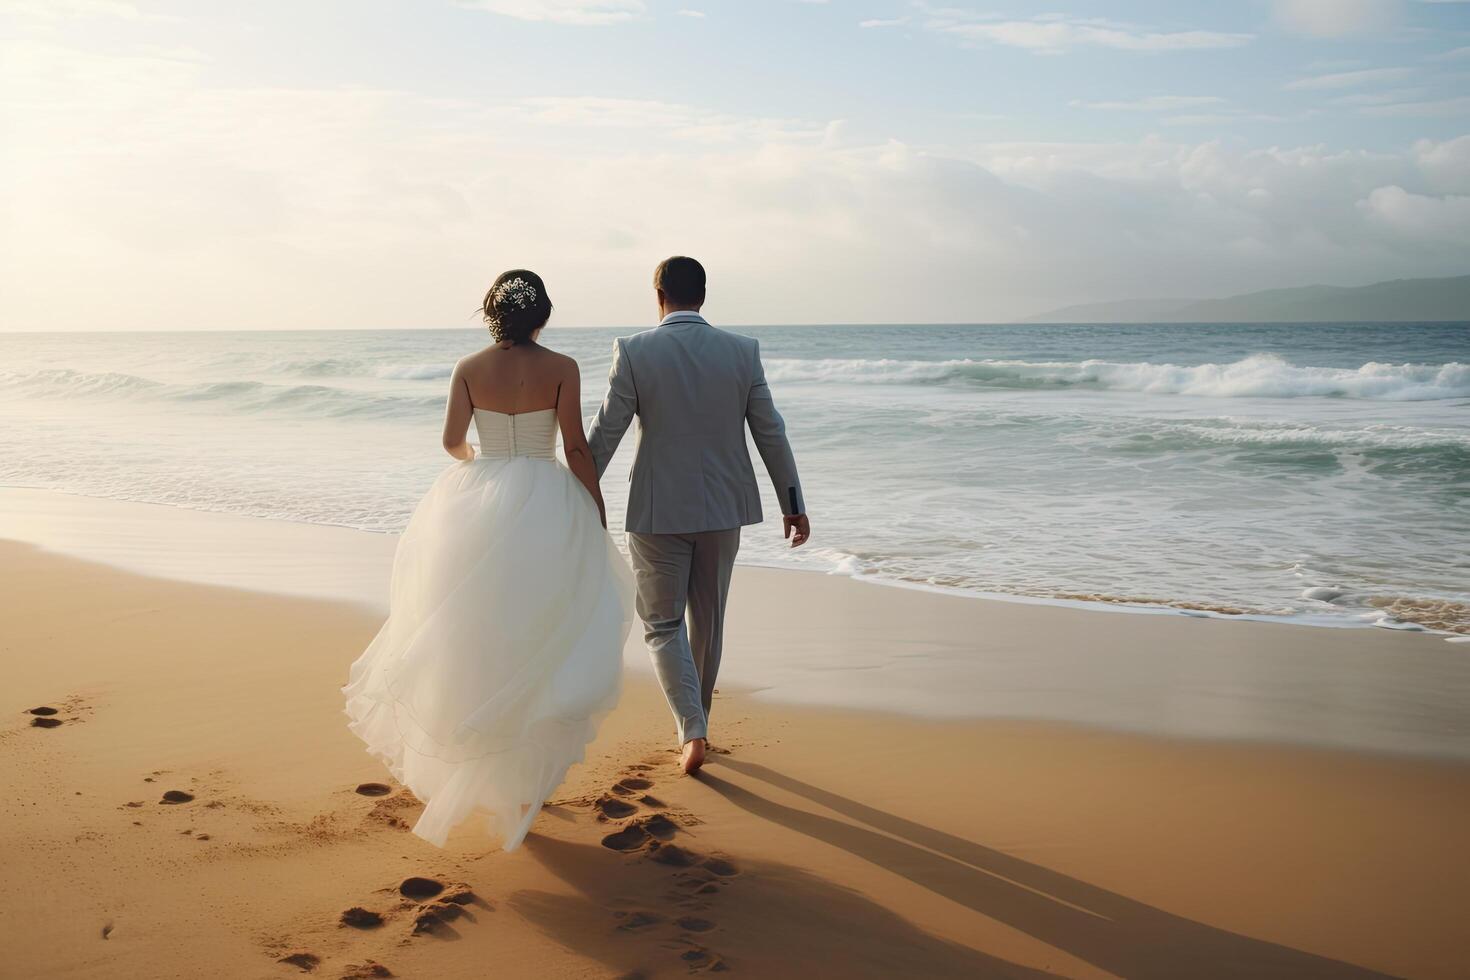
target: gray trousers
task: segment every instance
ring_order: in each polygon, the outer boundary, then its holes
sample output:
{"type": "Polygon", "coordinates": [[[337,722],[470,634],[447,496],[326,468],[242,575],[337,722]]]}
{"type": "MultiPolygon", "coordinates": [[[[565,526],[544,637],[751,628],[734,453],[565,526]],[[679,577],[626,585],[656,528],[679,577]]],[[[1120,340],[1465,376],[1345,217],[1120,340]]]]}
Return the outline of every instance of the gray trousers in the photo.
{"type": "Polygon", "coordinates": [[[708,736],[708,720],[721,656],[725,606],[733,567],[741,535],[738,528],[687,534],[626,534],[637,586],[636,609],[645,626],[645,639],[656,673],[675,719],[680,744],[708,736]]]}

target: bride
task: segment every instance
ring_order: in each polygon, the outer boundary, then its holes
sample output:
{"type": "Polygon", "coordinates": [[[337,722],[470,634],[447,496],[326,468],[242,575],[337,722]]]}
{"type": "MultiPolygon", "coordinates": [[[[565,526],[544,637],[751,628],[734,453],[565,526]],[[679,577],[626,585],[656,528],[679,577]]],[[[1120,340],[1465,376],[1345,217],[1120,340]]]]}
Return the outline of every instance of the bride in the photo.
{"type": "Polygon", "coordinates": [[[350,728],[426,806],[413,831],[441,847],[452,827],[482,809],[508,852],[520,844],[544,802],[575,763],[618,698],[623,646],[629,632],[633,585],[628,567],[607,533],[604,504],[583,429],[578,363],[537,343],[552,309],[542,278],[525,269],[502,273],[484,298],[483,315],[495,343],[459,361],[451,377],[443,439],[444,449],[458,460],[439,475],[412,517],[398,545],[392,574],[390,618],[352,668],[344,692],[350,728]],[[472,419],[479,435],[480,454],[465,439],[472,419]],[[557,463],[554,447],[559,427],[567,466],[557,463]]]}

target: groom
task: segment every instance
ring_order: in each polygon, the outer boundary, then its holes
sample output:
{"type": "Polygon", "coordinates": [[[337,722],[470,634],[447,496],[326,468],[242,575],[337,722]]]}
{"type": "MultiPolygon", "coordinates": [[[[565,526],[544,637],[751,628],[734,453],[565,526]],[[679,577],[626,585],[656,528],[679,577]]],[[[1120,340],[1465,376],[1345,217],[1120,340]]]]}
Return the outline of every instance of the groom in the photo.
{"type": "Polygon", "coordinates": [[[705,299],[706,271],[695,259],[677,255],[658,264],[653,280],[662,322],[654,329],[615,341],[608,393],[587,438],[600,479],[635,415],[640,419],[640,436],[631,475],[625,528],[637,584],[637,607],[654,667],[676,720],[685,772],[693,774],[704,763],[708,720],[721,654],[725,604],[742,526],[763,521],[759,492],[744,436],[747,425],[772,480],[784,514],[784,532],[794,548],[808,541],[810,530],[793,454],[764,376],[757,341],[712,327],[699,313],[705,299]]]}

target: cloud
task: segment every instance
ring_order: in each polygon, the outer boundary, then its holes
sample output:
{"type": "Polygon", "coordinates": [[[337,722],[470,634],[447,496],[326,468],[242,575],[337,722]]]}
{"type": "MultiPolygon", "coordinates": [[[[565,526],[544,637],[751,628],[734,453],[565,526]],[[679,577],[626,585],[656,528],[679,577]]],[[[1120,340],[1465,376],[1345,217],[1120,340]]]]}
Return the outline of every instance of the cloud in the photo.
{"type": "Polygon", "coordinates": [[[539,21],[579,25],[603,25],[628,21],[645,13],[647,8],[643,0],[460,0],[460,5],[526,21],[539,21]]]}
{"type": "Polygon", "coordinates": [[[1447,115],[1461,115],[1470,114],[1470,96],[1458,96],[1443,99],[1364,106],[1360,111],[1364,115],[1383,117],[1421,117],[1447,115]]]}
{"type": "Polygon", "coordinates": [[[680,9],[676,11],[676,15],[691,18],[705,18],[707,14],[703,11],[694,9],[680,9]]]}
{"type": "Polygon", "coordinates": [[[0,160],[0,268],[5,268],[4,327],[95,329],[98,303],[57,303],[84,282],[90,296],[105,297],[106,326],[123,328],[464,325],[487,281],[503,268],[529,266],[546,276],[558,299],[556,324],[644,322],[649,268],[662,254],[692,252],[711,268],[715,315],[729,323],[1005,319],[1074,301],[1154,293],[1163,280],[1183,294],[1212,295],[1312,281],[1348,282],[1456,272],[1470,264],[1470,246],[1454,226],[1464,215],[1470,136],[1379,153],[1316,147],[1254,149],[1214,142],[985,143],[961,152],[854,136],[834,122],[742,115],[679,102],[585,96],[504,100],[488,93],[451,99],[383,89],[228,87],[199,59],[155,52],[105,55],[29,41],[0,49],[0,102],[10,142],[0,160]]]}
{"type": "Polygon", "coordinates": [[[1223,109],[1217,112],[1176,114],[1163,117],[1161,121],[1166,126],[1226,126],[1244,121],[1277,122],[1285,121],[1291,117],[1276,114],[1248,112],[1243,110],[1223,109]]]}
{"type": "Polygon", "coordinates": [[[1329,90],[1346,88],[1375,83],[1397,81],[1413,74],[1413,68],[1389,67],[1334,73],[1300,78],[1286,84],[1284,88],[1291,90],[1329,90]]]}
{"type": "Polygon", "coordinates": [[[129,20],[141,20],[147,17],[137,5],[126,0],[0,0],[0,12],[38,20],[52,20],[99,17],[129,20]]]}
{"type": "Polygon", "coordinates": [[[1159,95],[1128,101],[1109,101],[1089,102],[1078,100],[1070,101],[1069,106],[1112,111],[1166,111],[1227,103],[1226,99],[1213,96],[1187,96],[1159,95]]]}
{"type": "Polygon", "coordinates": [[[1229,105],[1229,100],[1219,96],[1194,96],[1160,95],[1133,100],[1088,102],[1076,99],[1070,102],[1070,106],[1105,111],[1138,112],[1150,112],[1163,114],[1159,120],[1161,124],[1172,127],[1207,127],[1226,126],[1246,121],[1279,122],[1291,118],[1283,115],[1250,111],[1229,105]]]}
{"type": "Polygon", "coordinates": [[[500,105],[496,113],[517,125],[536,124],[550,129],[561,128],[585,133],[600,129],[643,130],[657,132],[677,143],[729,143],[743,140],[769,143],[821,138],[825,128],[821,125],[790,119],[738,115],[707,110],[679,103],[594,96],[571,97],[531,97],[500,105]]]}
{"type": "Polygon", "coordinates": [[[1333,97],[1329,100],[1332,104],[1359,107],[1400,103],[1421,98],[1426,90],[1420,88],[1411,88],[1407,89],[1394,89],[1372,92],[1362,92],[1333,97]]]}
{"type": "Polygon", "coordinates": [[[858,25],[861,28],[868,29],[898,27],[909,23],[910,17],[901,17],[886,19],[869,19],[860,21],[858,25]]]}
{"type": "Polygon", "coordinates": [[[1451,246],[1470,246],[1470,196],[1453,196],[1437,197],[1409,192],[1396,184],[1374,189],[1360,205],[1368,219],[1407,239],[1420,243],[1438,241],[1451,246]]]}
{"type": "Polygon", "coordinates": [[[1059,54],[1080,47],[1098,47],[1122,50],[1152,52],[1237,47],[1248,43],[1254,38],[1251,34],[1193,30],[1162,31],[1093,18],[1079,18],[1056,14],[1043,15],[1027,20],[979,18],[961,11],[934,11],[926,26],[933,30],[973,42],[1006,45],[1044,54],[1059,54]]]}
{"type": "Polygon", "coordinates": [[[1470,135],[1446,141],[1422,140],[1414,144],[1413,150],[1418,166],[1426,177],[1430,188],[1440,192],[1470,194],[1470,135]]]}
{"type": "Polygon", "coordinates": [[[1446,61],[1470,59],[1470,46],[1462,46],[1430,56],[1429,60],[1442,61],[1446,61]]]}
{"type": "Polygon", "coordinates": [[[1341,37],[1368,33],[1384,29],[1397,21],[1402,7],[1402,0],[1274,0],[1275,18],[1288,31],[1313,37],[1341,37]]]}

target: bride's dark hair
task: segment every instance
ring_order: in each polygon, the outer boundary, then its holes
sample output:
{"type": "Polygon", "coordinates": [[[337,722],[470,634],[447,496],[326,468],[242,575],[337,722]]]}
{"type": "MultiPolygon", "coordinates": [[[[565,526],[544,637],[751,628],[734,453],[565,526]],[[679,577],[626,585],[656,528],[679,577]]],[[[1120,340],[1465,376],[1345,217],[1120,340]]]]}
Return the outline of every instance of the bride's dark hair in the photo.
{"type": "Polygon", "coordinates": [[[482,306],[482,315],[494,340],[498,343],[508,341],[516,345],[529,341],[536,330],[542,328],[548,320],[553,308],[541,277],[529,270],[517,269],[502,273],[487,291],[482,306]]]}

